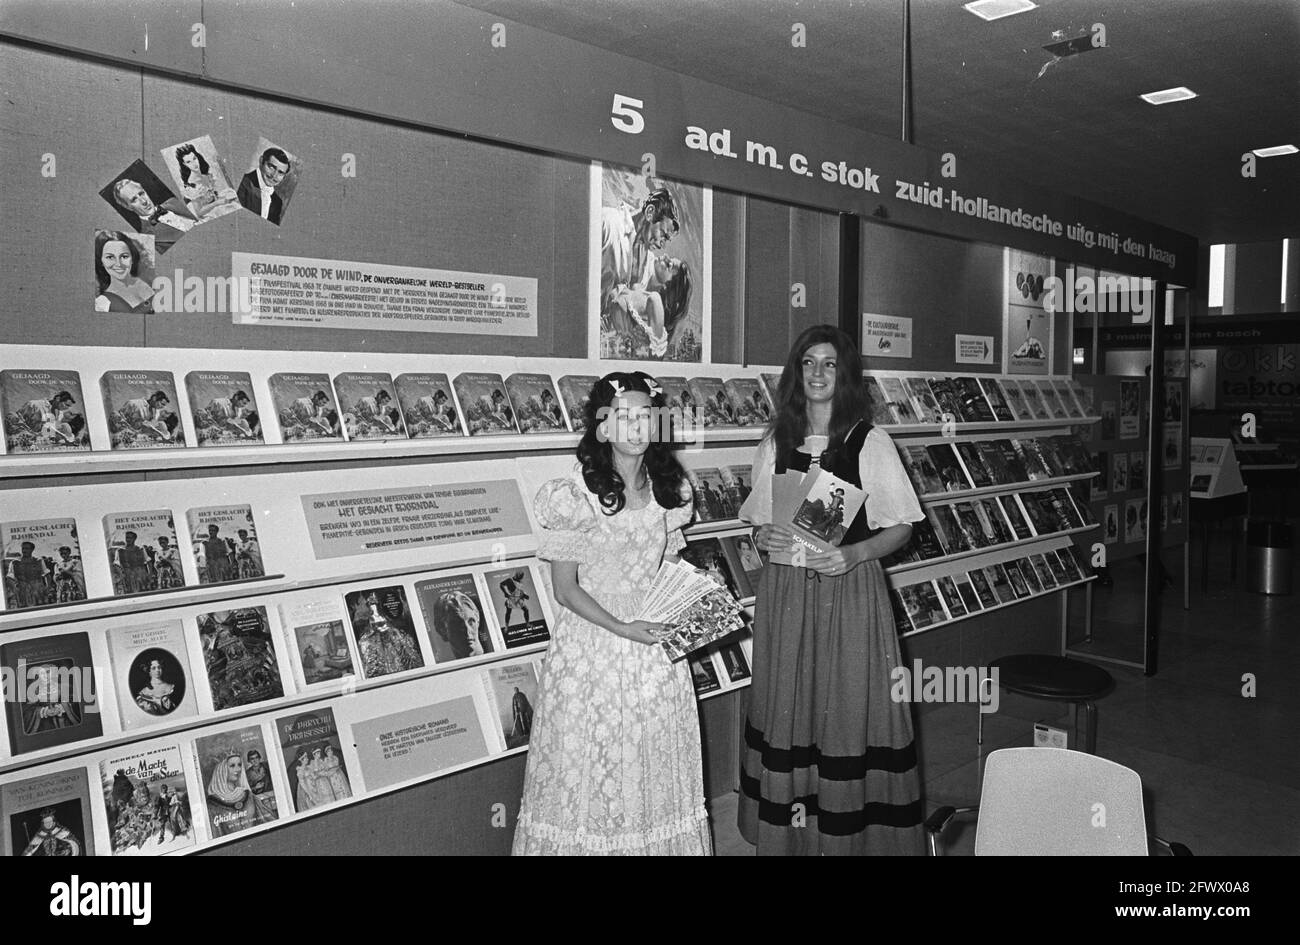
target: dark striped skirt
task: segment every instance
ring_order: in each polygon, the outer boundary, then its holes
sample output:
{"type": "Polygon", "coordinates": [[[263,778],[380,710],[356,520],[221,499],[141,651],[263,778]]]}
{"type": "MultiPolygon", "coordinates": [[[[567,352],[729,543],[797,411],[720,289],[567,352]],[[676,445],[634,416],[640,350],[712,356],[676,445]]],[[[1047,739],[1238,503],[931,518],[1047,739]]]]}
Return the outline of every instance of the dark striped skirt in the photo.
{"type": "Polygon", "coordinates": [[[891,700],[891,670],[902,663],[885,577],[878,561],[869,561],[840,578],[778,564],[767,564],[758,585],[755,611],[753,679],[742,748],[738,828],[760,855],[866,855],[924,853],[923,812],[909,703],[891,700]]]}

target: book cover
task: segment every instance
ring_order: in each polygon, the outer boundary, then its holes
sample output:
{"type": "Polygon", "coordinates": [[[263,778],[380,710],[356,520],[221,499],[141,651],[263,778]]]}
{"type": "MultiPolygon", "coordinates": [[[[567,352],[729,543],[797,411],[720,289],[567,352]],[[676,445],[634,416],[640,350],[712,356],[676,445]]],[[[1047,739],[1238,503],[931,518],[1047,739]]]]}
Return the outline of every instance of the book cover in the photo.
{"type": "Polygon", "coordinates": [[[550,375],[541,373],[514,373],[505,379],[505,386],[520,433],[568,431],[557,393],[550,375]]]}
{"type": "Polygon", "coordinates": [[[1129,453],[1128,470],[1129,489],[1146,489],[1147,461],[1147,454],[1142,451],[1133,451],[1129,453]]]}
{"type": "Polygon", "coordinates": [[[729,679],[733,684],[751,678],[752,674],[749,662],[739,641],[733,641],[720,646],[717,652],[722,661],[723,667],[729,679]]]}
{"type": "Polygon", "coordinates": [[[891,608],[893,613],[896,633],[902,635],[912,632],[913,628],[908,615],[907,608],[897,588],[891,586],[888,590],[891,602],[891,608]]]}
{"type": "Polygon", "coordinates": [[[1027,478],[1032,481],[1042,480],[1051,477],[1051,472],[1040,453],[1032,447],[1033,440],[1029,439],[1014,439],[1010,441],[1020,464],[1027,472],[1027,478]]]}
{"type": "Polygon", "coordinates": [[[944,442],[925,447],[935,469],[942,483],[944,492],[954,492],[968,490],[972,487],[958,460],[951,443],[944,442]]]}
{"type": "Polygon", "coordinates": [[[916,424],[920,422],[902,378],[891,376],[878,378],[879,382],[888,407],[900,424],[916,424]]]}
{"type": "Polygon", "coordinates": [[[1072,545],[1066,548],[1057,550],[1057,555],[1069,578],[1076,581],[1081,581],[1091,576],[1091,570],[1087,561],[1077,545],[1072,545]]]}
{"type": "Polygon", "coordinates": [[[233,446],[264,443],[261,419],[251,378],[247,372],[209,371],[191,371],[186,376],[186,385],[197,444],[201,447],[214,446],[233,446]]]}
{"type": "Polygon", "coordinates": [[[289,802],[294,810],[299,813],[353,797],[354,788],[344,758],[337,724],[331,707],[321,707],[314,710],[277,719],[276,729],[281,748],[281,759],[285,771],[289,802]]]}
{"type": "Polygon", "coordinates": [[[736,518],[738,510],[734,503],[734,491],[728,488],[720,470],[713,467],[702,467],[696,468],[686,467],[685,471],[694,496],[695,517],[699,521],[720,521],[736,518]]]}
{"type": "MultiPolygon", "coordinates": [[[[979,453],[979,457],[994,483],[998,485],[1007,485],[1019,482],[1011,465],[1002,449],[997,441],[980,441],[973,444],[979,453]]],[[[1010,450],[1012,458],[1015,451],[1010,450]]]]}
{"type": "Polygon", "coordinates": [[[724,382],[724,389],[733,409],[736,425],[744,427],[761,427],[766,425],[772,420],[772,412],[759,380],[754,378],[733,378],[724,382]]]}
{"type": "Polygon", "coordinates": [[[398,403],[406,425],[407,435],[412,439],[433,438],[464,435],[449,379],[446,374],[414,372],[398,375],[394,383],[398,403]]]}
{"type": "Polygon", "coordinates": [[[1044,559],[1047,563],[1050,571],[1059,586],[1063,586],[1071,583],[1071,577],[1055,551],[1049,551],[1044,553],[1044,559]]]}
{"type": "Polygon", "coordinates": [[[466,372],[457,376],[453,382],[465,419],[469,436],[519,433],[513,409],[505,390],[505,382],[499,374],[480,372],[466,372]]]}
{"type": "Polygon", "coordinates": [[[1025,579],[1015,561],[1008,561],[1003,564],[1016,599],[1023,599],[1029,597],[1031,592],[1025,579]]]}
{"type": "Polygon", "coordinates": [[[105,516],[103,521],[114,596],[126,596],[185,586],[173,515],[169,509],[143,512],[113,513],[105,516]]]}
{"type": "Polygon", "coordinates": [[[951,576],[945,575],[935,581],[944,605],[950,617],[954,619],[967,615],[968,610],[951,576]]]}
{"type": "Polygon", "coordinates": [[[472,573],[461,573],[415,583],[415,589],[436,663],[443,663],[494,652],[493,646],[480,595],[472,573]]]}
{"type": "Polygon", "coordinates": [[[993,536],[986,531],[971,502],[960,502],[953,505],[953,510],[962,529],[973,548],[984,548],[994,544],[993,536]]]}
{"type": "Polygon", "coordinates": [[[674,427],[688,431],[698,429],[701,423],[703,415],[697,405],[695,396],[685,378],[677,376],[661,376],[657,379],[662,390],[666,407],[671,411],[674,418],[674,427]]]}
{"type": "Polygon", "coordinates": [[[349,441],[370,440],[407,439],[408,435],[400,404],[395,394],[395,384],[390,374],[374,372],[345,372],[335,375],[334,387],[338,400],[339,413],[349,441]]]}
{"type": "Polygon", "coordinates": [[[1130,488],[1129,481],[1128,453],[1124,452],[1113,452],[1112,461],[1111,492],[1116,493],[1125,492],[1130,488]]]}
{"type": "Polygon", "coordinates": [[[1043,554],[1029,555],[1029,560],[1042,587],[1047,590],[1055,589],[1059,583],[1043,554]]]}
{"type": "Polygon", "coordinates": [[[1148,501],[1144,498],[1132,498],[1125,501],[1124,516],[1124,543],[1135,543],[1144,542],[1147,534],[1148,520],[1148,501]]]}
{"type": "Polygon", "coordinates": [[[726,395],[722,382],[719,378],[705,377],[696,377],[688,380],[688,386],[697,408],[697,415],[704,428],[732,426],[736,425],[736,418],[732,407],[726,395]]]}
{"type": "Polygon", "coordinates": [[[1069,474],[1064,459],[1060,454],[1052,437],[1039,437],[1028,441],[1041,458],[1044,466],[1048,469],[1052,477],[1060,477],[1069,474]]]}
{"type": "Polygon", "coordinates": [[[1182,450],[1182,423],[1164,423],[1162,433],[1162,469],[1178,469],[1183,465],[1182,450]]]}
{"type": "MultiPolygon", "coordinates": [[[[1025,402],[1034,420],[1052,420],[1052,415],[1039,389],[1032,380],[1025,379],[1018,382],[1025,402]]],[[[1008,380],[1003,382],[1009,386],[1015,382],[1008,380]]]]}
{"type": "Polygon", "coordinates": [[[918,495],[937,495],[946,491],[943,481],[926,447],[918,445],[906,445],[899,443],[899,449],[901,458],[918,495]]]}
{"type": "Polygon", "coordinates": [[[85,767],[78,766],[37,777],[0,785],[0,856],[77,857],[95,855],[95,839],[85,767]]]}
{"type": "Polygon", "coordinates": [[[1026,492],[1017,494],[1018,499],[1029,523],[1037,536],[1048,535],[1058,531],[1057,520],[1049,501],[1043,493],[1035,492],[1026,492]]]}
{"type": "Polygon", "coordinates": [[[745,463],[719,467],[719,473],[728,496],[728,500],[724,501],[724,505],[730,504],[733,509],[732,517],[738,516],[741,507],[751,494],[753,478],[751,465],[745,463]]]}
{"type": "Polygon", "coordinates": [[[1017,540],[1024,540],[1034,537],[1033,532],[1014,494],[993,497],[996,501],[999,508],[1010,525],[1017,540]]]}
{"type": "MultiPolygon", "coordinates": [[[[954,421],[961,421],[963,417],[961,406],[961,400],[956,385],[952,379],[940,377],[929,378],[929,383],[932,393],[940,408],[941,414],[947,415],[947,419],[954,421]]],[[[940,422],[944,421],[946,417],[940,416],[940,422]]]]}
{"type": "Polygon", "coordinates": [[[1114,440],[1117,435],[1117,405],[1115,401],[1102,401],[1100,415],[1101,416],[1099,438],[1103,440],[1114,440]]]}
{"type": "Polygon", "coordinates": [[[1184,496],[1182,492],[1176,492],[1171,495],[1170,508],[1170,522],[1174,525],[1179,525],[1183,524],[1184,518],[1184,496]]]}
{"type": "Polygon", "coordinates": [[[976,488],[984,488],[994,485],[994,480],[991,474],[984,464],[979,451],[975,443],[968,441],[960,441],[953,444],[955,448],[967,478],[976,488]]]}
{"type": "Polygon", "coordinates": [[[705,652],[689,658],[688,663],[691,672],[693,684],[698,697],[702,695],[721,690],[721,685],[717,670],[713,663],[711,653],[705,652]]]}
{"type": "Polygon", "coordinates": [[[928,581],[899,588],[901,599],[914,629],[918,630],[944,622],[948,619],[933,583],[928,581]]]}
{"type": "Polygon", "coordinates": [[[680,557],[702,571],[713,581],[727,590],[737,601],[754,596],[743,574],[736,575],[732,570],[718,538],[698,538],[689,540],[686,547],[680,551],[680,557]]]}
{"type": "Polygon", "coordinates": [[[294,662],[295,676],[300,686],[304,688],[356,675],[356,664],[345,627],[347,616],[342,602],[335,597],[322,597],[284,602],[280,606],[281,624],[290,651],[296,658],[294,662]]]}
{"type": "Polygon", "coordinates": [[[878,426],[891,425],[899,422],[896,416],[890,409],[888,399],[876,377],[864,374],[864,384],[868,400],[871,420],[873,424],[878,426]]]}
{"type": "Polygon", "coordinates": [[[1083,527],[1084,521],[1076,507],[1068,489],[1062,488],[1052,489],[1048,493],[1053,511],[1062,530],[1066,530],[1083,527]]]}
{"type": "Polygon", "coordinates": [[[528,745],[533,721],[534,707],[538,700],[539,683],[535,662],[529,661],[488,668],[483,672],[483,679],[497,712],[498,722],[507,751],[528,745]]]}
{"type": "Polygon", "coordinates": [[[1031,595],[1042,593],[1045,589],[1038,577],[1032,562],[1027,557],[1016,560],[1016,563],[1027,586],[1031,595]]]}
{"type": "Polygon", "coordinates": [[[962,411],[961,416],[965,421],[985,423],[993,422],[997,419],[980,383],[976,378],[967,376],[953,379],[952,383],[956,394],[959,399],[962,411]]]}
{"type": "Polygon", "coordinates": [[[912,537],[909,547],[915,551],[919,559],[928,560],[944,557],[944,549],[936,533],[929,520],[923,519],[913,523],[912,537]]]}
{"type": "Polygon", "coordinates": [[[948,556],[971,550],[971,544],[960,524],[951,505],[933,505],[924,508],[925,515],[942,546],[943,552],[948,556]]]}
{"type": "Polygon", "coordinates": [[[319,373],[286,372],[272,374],[268,383],[283,443],[318,441],[343,441],[343,436],[339,410],[328,375],[319,373]]]}
{"type": "Polygon", "coordinates": [[[187,511],[187,522],[200,584],[213,584],[231,581],[253,580],[265,577],[265,567],[251,505],[232,505],[195,508],[187,511]]]}
{"type": "Polygon", "coordinates": [[[159,623],[111,627],[107,632],[107,643],[122,730],[129,731],[168,721],[195,716],[198,711],[183,627],[178,619],[159,623]]]}
{"type": "Polygon", "coordinates": [[[1000,505],[991,497],[972,500],[972,505],[985,531],[992,536],[992,544],[1008,544],[1014,542],[1016,538],[1002,513],[1000,505]]]}
{"type": "Polygon", "coordinates": [[[558,390],[568,416],[572,431],[578,433],[586,432],[586,406],[593,387],[600,379],[593,375],[565,375],[558,380],[558,390]]]}
{"type": "Polygon", "coordinates": [[[1051,382],[1057,396],[1069,417],[1083,420],[1087,413],[1076,399],[1070,381],[1063,379],[1056,379],[1051,382]]]}
{"type": "Polygon", "coordinates": [[[267,612],[262,605],[199,614],[196,619],[212,698],[214,712],[283,697],[284,691],[267,612]]]}
{"type": "Polygon", "coordinates": [[[959,574],[955,582],[960,597],[968,612],[973,613],[983,609],[983,604],[980,597],[974,588],[969,576],[959,574]]]}
{"type": "Polygon", "coordinates": [[[1093,389],[1083,384],[1078,380],[1071,378],[1069,384],[1077,402],[1086,417],[1096,416],[1093,389]]]}
{"type": "Polygon", "coordinates": [[[909,395],[915,415],[920,423],[942,423],[942,411],[926,379],[919,377],[908,377],[903,380],[909,395]]]}
{"type": "Polygon", "coordinates": [[[795,541],[817,551],[825,551],[840,544],[852,521],[865,502],[866,494],[863,490],[819,467],[815,474],[811,473],[805,476],[798,495],[791,525],[795,541]]]}
{"type": "Polygon", "coordinates": [[[1042,401],[1047,408],[1052,418],[1057,419],[1068,419],[1070,415],[1065,406],[1061,401],[1056,389],[1050,380],[1040,379],[1036,381],[1023,381],[1027,384],[1032,383],[1036,384],[1042,401]]]}
{"type": "Polygon", "coordinates": [[[0,661],[6,681],[5,711],[11,754],[18,755],[98,737],[102,734],[101,706],[97,697],[89,639],[85,631],[44,637],[30,638],[0,645],[0,661]]]}
{"type": "Polygon", "coordinates": [[[1008,408],[1016,421],[1031,421],[1035,419],[1032,408],[1026,401],[1024,393],[1017,382],[1012,379],[1001,379],[998,383],[1008,408]]]}
{"type": "Polygon", "coordinates": [[[1029,471],[1026,467],[1022,451],[1018,449],[1013,441],[1009,439],[999,439],[992,442],[1001,455],[1009,476],[1008,484],[1030,481],[1029,471]]]}
{"type": "Polygon", "coordinates": [[[985,568],[984,572],[993,591],[1000,603],[1010,603],[1018,599],[1007,574],[1002,564],[994,564],[985,568]]]}
{"type": "MultiPolygon", "coordinates": [[[[344,600],[363,675],[368,680],[425,666],[404,588],[399,584],[351,591],[345,594],[344,600]]],[[[418,595],[421,587],[418,583],[416,589],[418,595]]]]}
{"type": "Polygon", "coordinates": [[[180,744],[170,743],[144,747],[128,746],[100,762],[101,782],[112,856],[157,855],[178,851],[195,845],[195,834],[182,752],[180,744]]]}
{"type": "Polygon", "coordinates": [[[980,377],[978,382],[993,413],[994,418],[1000,422],[1006,422],[1018,419],[1009,406],[1003,392],[1002,387],[997,378],[989,377],[980,377]]]}
{"type": "Polygon", "coordinates": [[[7,453],[34,453],[90,450],[89,433],[79,375],[76,371],[40,369],[0,370],[0,411],[3,415],[7,453]]]}
{"type": "Polygon", "coordinates": [[[169,371],[108,371],[101,376],[101,388],[110,436],[112,450],[146,449],[184,447],[186,440],[178,409],[174,377],[169,371]]]}
{"type": "Polygon", "coordinates": [[[3,543],[4,593],[5,608],[10,611],[86,600],[87,593],[75,519],[66,518],[3,523],[0,527],[0,539],[3,543]]]}
{"type": "Polygon", "coordinates": [[[1119,539],[1119,522],[1118,505],[1112,504],[1105,506],[1103,510],[1103,543],[1116,543],[1119,539]]]}
{"type": "Polygon", "coordinates": [[[279,804],[261,725],[247,725],[221,732],[197,736],[193,746],[195,758],[203,788],[202,809],[207,820],[210,836],[214,839],[232,835],[279,818],[279,804]]]}
{"type": "Polygon", "coordinates": [[[985,609],[998,606],[1000,601],[993,589],[988,577],[983,569],[974,569],[967,574],[971,585],[974,589],[981,605],[985,609]]]}
{"type": "Polygon", "coordinates": [[[484,572],[484,579],[492,607],[506,649],[549,640],[550,634],[535,572],[531,564],[519,563],[510,567],[484,572]]]}
{"type": "Polygon", "coordinates": [[[726,552],[734,574],[743,574],[750,587],[751,595],[755,592],[763,567],[762,557],[749,534],[727,536],[721,539],[724,551],[726,552]]]}

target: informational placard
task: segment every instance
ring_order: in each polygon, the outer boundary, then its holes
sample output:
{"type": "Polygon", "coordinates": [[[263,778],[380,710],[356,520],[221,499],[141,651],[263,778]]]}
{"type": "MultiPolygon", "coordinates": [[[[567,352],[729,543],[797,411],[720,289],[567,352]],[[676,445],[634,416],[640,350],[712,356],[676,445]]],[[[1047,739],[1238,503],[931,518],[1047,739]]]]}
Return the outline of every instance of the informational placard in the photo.
{"type": "Polygon", "coordinates": [[[1047,256],[1006,248],[1004,252],[1004,292],[1003,369],[1005,373],[1021,375],[1047,375],[1052,373],[1053,335],[1053,316],[1044,300],[1048,284],[1054,273],[1053,260],[1047,256]]]}
{"type": "Polygon", "coordinates": [[[393,551],[404,548],[498,539],[528,534],[531,529],[521,499],[517,481],[505,479],[473,483],[457,483],[305,495],[301,499],[316,560],[393,551]]]}
{"type": "Polygon", "coordinates": [[[234,324],[478,334],[536,337],[537,333],[537,282],[535,278],[379,264],[236,252],[232,254],[232,282],[228,291],[234,324]]]}
{"type": "Polygon", "coordinates": [[[958,334],[954,335],[955,352],[954,357],[957,364],[993,364],[994,340],[993,336],[981,335],[958,334]]]}
{"type": "Polygon", "coordinates": [[[862,319],[861,353],[865,357],[911,358],[913,333],[912,328],[912,318],[889,316],[863,312],[862,319]]]}
{"type": "Polygon", "coordinates": [[[464,696],[355,723],[352,730],[366,787],[372,791],[409,780],[425,777],[438,771],[486,758],[488,750],[473,698],[464,696]]]}

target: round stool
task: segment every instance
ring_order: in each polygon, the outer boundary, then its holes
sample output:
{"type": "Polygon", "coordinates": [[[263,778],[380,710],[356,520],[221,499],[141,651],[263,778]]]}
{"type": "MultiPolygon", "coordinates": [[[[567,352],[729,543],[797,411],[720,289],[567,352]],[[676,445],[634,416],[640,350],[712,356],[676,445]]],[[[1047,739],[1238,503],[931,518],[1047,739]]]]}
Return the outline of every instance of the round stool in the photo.
{"type": "MultiPolygon", "coordinates": [[[[1072,703],[1075,707],[1076,745],[1078,737],[1077,726],[1079,705],[1084,709],[1084,751],[1095,755],[1096,727],[1096,708],[1094,700],[1106,695],[1114,685],[1113,677],[1105,669],[1077,659],[1043,654],[1018,654],[997,659],[990,664],[990,670],[996,669],[1000,688],[1012,693],[1043,700],[1072,703]]],[[[982,711],[978,723],[978,743],[982,745],[982,711]]]]}

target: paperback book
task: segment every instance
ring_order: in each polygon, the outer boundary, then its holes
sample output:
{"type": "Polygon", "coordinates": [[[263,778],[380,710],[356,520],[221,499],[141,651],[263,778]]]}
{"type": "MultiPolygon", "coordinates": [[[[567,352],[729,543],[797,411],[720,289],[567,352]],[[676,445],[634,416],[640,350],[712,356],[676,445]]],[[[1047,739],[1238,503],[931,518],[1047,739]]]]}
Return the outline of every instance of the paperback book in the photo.
{"type": "Polygon", "coordinates": [[[539,683],[535,663],[528,661],[489,668],[483,672],[483,682],[496,709],[498,723],[506,750],[512,750],[528,744],[533,721],[534,707],[538,700],[539,683]]]}
{"type": "Polygon", "coordinates": [[[213,584],[231,581],[253,580],[265,577],[265,567],[251,505],[232,505],[189,509],[186,515],[200,584],[213,584]]]}
{"type": "Polygon", "coordinates": [[[948,619],[933,582],[929,581],[901,587],[898,592],[913,628],[919,630],[944,622],[948,619]]]}
{"type": "Polygon", "coordinates": [[[198,614],[197,623],[214,711],[254,704],[283,697],[284,691],[267,612],[263,606],[254,606],[198,614]]]}
{"type": "Polygon", "coordinates": [[[195,845],[195,834],[181,746],[176,743],[156,743],[145,747],[129,746],[103,760],[99,766],[111,852],[114,856],[159,855],[179,851],[195,845]]]}
{"type": "Polygon", "coordinates": [[[849,525],[864,505],[867,496],[865,491],[819,467],[817,472],[804,476],[800,491],[796,494],[792,515],[787,519],[785,509],[773,509],[774,522],[789,522],[795,542],[815,552],[823,552],[838,546],[845,536],[849,525]]]}
{"type": "Polygon", "coordinates": [[[571,429],[578,434],[586,431],[586,407],[592,388],[600,379],[593,375],[566,375],[559,378],[558,389],[570,422],[571,429]]]}
{"type": "Polygon", "coordinates": [[[280,604],[281,625],[290,650],[296,657],[293,663],[296,680],[301,688],[306,688],[356,675],[356,664],[346,629],[347,615],[342,601],[332,596],[288,601],[280,604]]]}
{"type": "Polygon", "coordinates": [[[95,840],[85,766],[78,766],[36,777],[0,785],[0,856],[77,857],[95,855],[95,840]]]}
{"type": "Polygon", "coordinates": [[[335,376],[334,383],[342,424],[349,441],[370,440],[406,439],[408,435],[402,411],[395,393],[393,378],[388,373],[366,372],[344,372],[335,376]]]}
{"type": "Polygon", "coordinates": [[[469,436],[519,433],[513,409],[505,389],[505,382],[499,374],[480,372],[466,372],[457,376],[453,382],[465,419],[469,436]]]}
{"type": "Polygon", "coordinates": [[[399,407],[405,423],[408,437],[412,439],[434,438],[464,435],[448,375],[441,373],[405,373],[397,376],[394,385],[399,407]]]}
{"type": "Polygon", "coordinates": [[[170,371],[108,371],[101,376],[101,388],[110,436],[110,446],[114,450],[146,449],[184,447],[186,443],[184,430],[180,420],[174,378],[170,371]]]}
{"type": "Polygon", "coordinates": [[[462,573],[418,582],[415,589],[436,663],[443,663],[495,652],[479,591],[473,573],[462,573]]]}
{"type": "Polygon", "coordinates": [[[29,453],[83,451],[90,449],[89,432],[79,374],[75,371],[44,369],[18,369],[0,371],[0,411],[3,415],[7,453],[29,453]]]}
{"type": "Polygon", "coordinates": [[[559,399],[550,376],[542,373],[514,373],[504,380],[520,433],[566,431],[567,429],[559,399]]]}
{"type": "Polygon", "coordinates": [[[345,762],[337,725],[332,708],[323,707],[279,719],[275,723],[281,750],[280,754],[286,777],[289,801],[295,811],[301,813],[353,797],[354,787],[345,762]]]}
{"type": "Polygon", "coordinates": [[[978,382],[993,413],[994,418],[1001,422],[1013,421],[1017,418],[1010,408],[998,379],[989,377],[980,377],[978,382]]]}
{"type": "Polygon", "coordinates": [[[168,510],[107,514],[103,521],[114,596],[127,596],[182,587],[185,582],[172,512],[168,510]]]}
{"type": "Polygon", "coordinates": [[[736,425],[736,416],[723,386],[722,379],[709,377],[696,377],[689,380],[688,386],[696,405],[698,417],[704,428],[732,426],[736,425]]]}
{"type": "Polygon", "coordinates": [[[521,563],[512,567],[484,572],[484,580],[494,613],[506,650],[551,639],[535,572],[531,564],[521,563]]]}
{"type": "Polygon", "coordinates": [[[920,422],[902,378],[890,376],[878,379],[889,409],[900,424],[916,424],[920,422]]]}
{"type": "Polygon", "coordinates": [[[251,378],[248,372],[206,371],[191,371],[186,376],[186,386],[197,444],[201,447],[259,444],[264,442],[260,414],[251,378]]]}
{"type": "Polygon", "coordinates": [[[772,411],[758,379],[752,378],[733,378],[724,382],[724,389],[731,405],[736,425],[743,427],[761,427],[766,425],[772,420],[772,411]]]}
{"type": "Polygon", "coordinates": [[[684,560],[665,560],[661,564],[638,613],[637,619],[665,624],[665,635],[660,638],[660,644],[671,660],[676,661],[693,651],[740,629],[744,624],[740,607],[735,598],[711,577],[684,560]]]}
{"type": "Polygon", "coordinates": [[[0,523],[0,539],[3,543],[4,593],[5,609],[12,611],[58,604],[67,604],[87,600],[86,584],[75,519],[64,518],[0,523]]]}
{"type": "Polygon", "coordinates": [[[15,756],[99,737],[103,732],[88,634],[84,631],[20,640],[0,645],[0,665],[3,669],[6,697],[4,705],[11,753],[15,756]]]}
{"type": "Polygon", "coordinates": [[[697,538],[688,541],[687,546],[680,551],[680,557],[702,571],[727,591],[738,601],[754,595],[743,573],[734,573],[718,538],[697,538]]]}
{"type": "Polygon", "coordinates": [[[367,679],[373,679],[425,666],[403,586],[392,585],[350,591],[343,596],[363,675],[367,679]]]}
{"type": "Polygon", "coordinates": [[[279,805],[261,725],[247,725],[221,732],[198,736],[194,743],[194,753],[204,791],[202,808],[207,820],[209,835],[214,839],[232,835],[279,819],[279,805]]]}
{"type": "Polygon", "coordinates": [[[942,410],[928,383],[924,378],[916,377],[907,377],[904,382],[915,414],[919,423],[942,423],[942,410]]]}
{"type": "Polygon", "coordinates": [[[955,392],[960,400],[962,418],[969,422],[990,423],[997,419],[980,383],[975,377],[960,377],[952,380],[955,392]]]}
{"type": "Polygon", "coordinates": [[[128,625],[110,628],[107,633],[107,643],[122,730],[129,731],[196,715],[198,711],[184,632],[179,619],[139,626],[128,625]]]}
{"type": "Polygon", "coordinates": [[[268,382],[273,405],[284,443],[330,440],[341,441],[343,436],[338,405],[328,375],[317,373],[286,372],[272,374],[268,382]]]}

